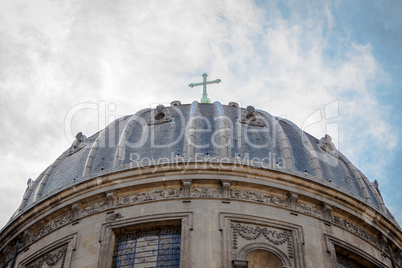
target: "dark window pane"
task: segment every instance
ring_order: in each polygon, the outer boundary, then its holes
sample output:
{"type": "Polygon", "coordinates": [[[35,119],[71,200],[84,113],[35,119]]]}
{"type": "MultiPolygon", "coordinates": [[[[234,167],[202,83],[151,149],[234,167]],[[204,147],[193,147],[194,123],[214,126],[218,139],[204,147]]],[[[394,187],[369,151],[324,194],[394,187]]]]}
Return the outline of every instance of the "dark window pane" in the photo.
{"type": "Polygon", "coordinates": [[[137,268],[148,267],[170,267],[174,268],[180,266],[180,254],[181,232],[181,226],[163,226],[145,230],[139,230],[132,233],[119,236],[116,237],[116,242],[113,259],[113,263],[112,267],[120,268],[121,267],[133,267],[137,268]]]}

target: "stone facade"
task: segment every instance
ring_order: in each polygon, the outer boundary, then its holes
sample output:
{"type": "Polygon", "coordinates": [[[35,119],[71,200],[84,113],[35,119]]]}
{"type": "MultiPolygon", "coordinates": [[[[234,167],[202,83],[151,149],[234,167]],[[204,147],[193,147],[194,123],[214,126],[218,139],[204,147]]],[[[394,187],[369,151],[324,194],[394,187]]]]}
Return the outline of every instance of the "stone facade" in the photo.
{"type": "MultiPolygon", "coordinates": [[[[306,188],[306,178],[272,171],[246,168],[229,172],[222,170],[203,169],[198,166],[182,174],[177,169],[157,168],[145,168],[120,172],[87,180],[74,189],[68,188],[37,205],[6,227],[1,234],[2,247],[1,268],[10,266],[17,239],[19,243],[14,267],[111,267],[115,234],[133,226],[155,225],[169,223],[179,224],[182,230],[181,255],[181,267],[247,267],[247,254],[256,250],[265,250],[274,254],[280,259],[284,267],[336,267],[335,247],[342,247],[365,258],[376,267],[391,267],[390,247],[397,264],[401,268],[401,232],[375,209],[339,191],[320,185],[306,188]],[[275,180],[283,183],[272,184],[275,180]]],[[[234,168],[227,164],[228,169],[234,168]]]]}

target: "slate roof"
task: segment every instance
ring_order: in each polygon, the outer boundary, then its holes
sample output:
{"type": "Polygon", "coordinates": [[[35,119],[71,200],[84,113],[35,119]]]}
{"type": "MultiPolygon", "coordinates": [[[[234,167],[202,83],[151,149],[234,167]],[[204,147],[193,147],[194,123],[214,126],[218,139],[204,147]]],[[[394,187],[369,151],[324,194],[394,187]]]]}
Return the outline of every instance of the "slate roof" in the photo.
{"type": "Polygon", "coordinates": [[[319,140],[303,131],[290,121],[273,116],[264,111],[240,108],[236,104],[224,105],[218,102],[211,104],[203,104],[196,102],[182,105],[178,102],[169,107],[159,107],[159,111],[152,109],[145,109],[134,114],[117,119],[104,129],[78,144],[78,148],[69,148],[35,180],[24,196],[23,202],[14,217],[52,195],[79,182],[97,175],[110,173],[125,168],[130,164],[147,165],[159,162],[181,158],[199,157],[248,161],[261,161],[264,168],[280,169],[302,176],[310,175],[319,181],[325,181],[343,189],[351,195],[375,207],[397,224],[394,218],[387,210],[377,187],[372,183],[344,156],[337,150],[330,150],[319,140]]]}

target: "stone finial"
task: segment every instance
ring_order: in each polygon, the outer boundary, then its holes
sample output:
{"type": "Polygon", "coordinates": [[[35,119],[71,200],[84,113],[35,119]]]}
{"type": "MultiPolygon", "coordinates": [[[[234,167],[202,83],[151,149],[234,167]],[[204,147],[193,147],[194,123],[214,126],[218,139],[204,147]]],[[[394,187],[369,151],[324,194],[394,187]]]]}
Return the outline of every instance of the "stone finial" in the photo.
{"type": "Polygon", "coordinates": [[[234,107],[237,108],[239,107],[239,104],[235,102],[229,102],[228,106],[234,107]]]}
{"type": "Polygon", "coordinates": [[[176,101],[172,101],[170,104],[172,105],[170,106],[177,106],[181,105],[181,102],[177,100],[176,101]]]}
{"type": "Polygon", "coordinates": [[[327,134],[325,136],[320,139],[319,144],[320,148],[325,151],[332,154],[336,152],[336,150],[335,146],[332,142],[332,138],[327,134]]]}
{"type": "Polygon", "coordinates": [[[164,107],[164,105],[160,104],[152,111],[150,116],[149,117],[147,125],[158,125],[173,121],[173,117],[167,108],[164,107]]]}
{"type": "Polygon", "coordinates": [[[242,112],[240,116],[239,122],[243,124],[246,124],[250,126],[264,127],[265,125],[261,118],[258,116],[253,106],[247,106],[246,110],[242,110],[242,112]]]}
{"type": "Polygon", "coordinates": [[[255,108],[254,107],[250,105],[249,107],[248,105],[246,109],[248,113],[254,113],[255,112],[255,108]]]}
{"type": "Polygon", "coordinates": [[[69,153],[70,154],[74,153],[84,147],[88,140],[86,136],[81,133],[83,132],[79,132],[78,134],[77,132],[75,139],[70,148],[69,153]]]}
{"type": "Polygon", "coordinates": [[[163,104],[159,104],[156,108],[157,113],[158,112],[162,112],[164,109],[164,105],[163,104]]]}

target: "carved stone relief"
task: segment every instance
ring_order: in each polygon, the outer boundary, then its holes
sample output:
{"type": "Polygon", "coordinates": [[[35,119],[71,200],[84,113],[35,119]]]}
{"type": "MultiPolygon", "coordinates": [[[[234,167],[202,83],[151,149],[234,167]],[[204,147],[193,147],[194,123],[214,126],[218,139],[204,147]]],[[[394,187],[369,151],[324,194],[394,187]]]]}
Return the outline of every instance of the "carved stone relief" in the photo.
{"type": "Polygon", "coordinates": [[[219,188],[201,187],[197,187],[199,188],[191,188],[191,197],[200,197],[213,198],[217,198],[222,197],[222,194],[220,189],[219,188]]]}
{"type": "Polygon", "coordinates": [[[322,211],[312,206],[307,204],[303,204],[299,202],[297,204],[297,211],[301,212],[302,213],[314,216],[319,218],[323,218],[322,211]]]}
{"type": "Polygon", "coordinates": [[[157,106],[155,110],[152,110],[151,114],[149,117],[147,124],[150,125],[158,125],[173,121],[173,117],[167,108],[163,107],[165,106],[161,104],[157,106]]]}
{"type": "Polygon", "coordinates": [[[250,191],[244,190],[230,189],[230,197],[236,199],[244,200],[249,201],[261,203],[275,205],[284,207],[288,207],[290,202],[289,199],[285,199],[265,193],[259,192],[260,191],[248,190],[250,191]]]}
{"type": "Polygon", "coordinates": [[[180,197],[180,189],[176,189],[170,188],[169,189],[159,190],[152,190],[138,193],[124,196],[122,197],[118,197],[116,200],[116,207],[125,205],[151,201],[176,198],[180,197]]]}
{"type": "Polygon", "coordinates": [[[252,106],[248,106],[245,111],[243,109],[239,119],[239,121],[240,123],[249,125],[250,126],[261,127],[265,127],[265,125],[264,123],[255,110],[256,109],[252,106]]]}
{"type": "Polygon", "coordinates": [[[104,202],[100,202],[92,204],[81,209],[81,216],[85,216],[99,212],[106,210],[108,207],[108,202],[106,201],[104,202]]]}
{"type": "Polygon", "coordinates": [[[365,231],[356,225],[348,221],[337,216],[332,216],[332,223],[337,225],[355,234],[371,243],[382,251],[386,245],[384,245],[385,242],[378,239],[369,234],[365,231]]]}
{"type": "Polygon", "coordinates": [[[73,220],[73,216],[72,213],[69,213],[65,215],[50,222],[45,226],[36,232],[33,233],[32,237],[32,241],[35,241],[42,237],[48,233],[56,229],[61,226],[66,224],[72,221],[73,220]]]}
{"type": "Polygon", "coordinates": [[[27,268],[32,268],[51,267],[57,268],[60,267],[60,268],[64,267],[64,262],[65,262],[68,245],[65,245],[62,247],[54,250],[43,255],[42,256],[31,263],[25,266],[22,267],[27,268]]]}
{"type": "Polygon", "coordinates": [[[232,246],[234,250],[240,249],[242,247],[246,245],[251,241],[256,242],[261,242],[270,244],[280,249],[284,252],[287,252],[287,256],[290,258],[294,258],[294,252],[293,247],[292,236],[291,232],[286,231],[272,228],[268,227],[260,227],[260,226],[231,222],[232,236],[232,246]]]}

